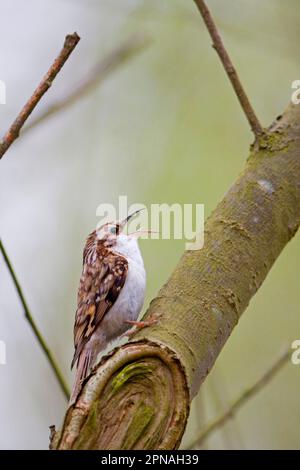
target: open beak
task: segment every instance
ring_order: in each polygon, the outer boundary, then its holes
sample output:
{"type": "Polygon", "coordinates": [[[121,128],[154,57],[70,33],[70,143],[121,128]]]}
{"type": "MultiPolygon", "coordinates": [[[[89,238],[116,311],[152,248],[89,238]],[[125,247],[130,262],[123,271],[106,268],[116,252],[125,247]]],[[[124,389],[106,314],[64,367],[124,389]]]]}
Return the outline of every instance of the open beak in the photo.
{"type": "Polygon", "coordinates": [[[119,223],[120,229],[121,231],[129,221],[140,212],[145,209],[141,208],[143,209],[140,209],[127,216],[124,220],[119,223]]]}
{"type": "Polygon", "coordinates": [[[148,230],[138,230],[138,231],[130,233],[129,236],[130,238],[134,238],[137,239],[141,237],[142,236],[156,233],[160,233],[158,231],[148,230]]]}

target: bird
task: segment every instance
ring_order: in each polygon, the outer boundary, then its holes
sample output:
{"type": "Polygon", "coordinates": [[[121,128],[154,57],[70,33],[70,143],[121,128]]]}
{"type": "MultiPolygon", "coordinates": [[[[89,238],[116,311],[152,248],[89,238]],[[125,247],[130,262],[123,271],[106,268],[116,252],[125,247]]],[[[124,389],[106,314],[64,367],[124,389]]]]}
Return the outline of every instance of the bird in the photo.
{"type": "Polygon", "coordinates": [[[132,334],[134,328],[141,328],[153,324],[157,320],[138,322],[137,319],[142,308],[144,301],[146,282],[146,274],[143,259],[138,244],[138,238],[146,232],[141,230],[127,235],[124,230],[127,223],[141,211],[139,210],[127,216],[124,220],[106,223],[92,232],[88,237],[83,252],[83,267],[78,290],[74,329],[74,354],[70,369],[76,364],[77,368],[70,400],[70,404],[75,403],[83,381],[97,362],[97,358],[100,352],[104,350],[110,342],[126,334],[131,325],[128,335],[132,334]]]}

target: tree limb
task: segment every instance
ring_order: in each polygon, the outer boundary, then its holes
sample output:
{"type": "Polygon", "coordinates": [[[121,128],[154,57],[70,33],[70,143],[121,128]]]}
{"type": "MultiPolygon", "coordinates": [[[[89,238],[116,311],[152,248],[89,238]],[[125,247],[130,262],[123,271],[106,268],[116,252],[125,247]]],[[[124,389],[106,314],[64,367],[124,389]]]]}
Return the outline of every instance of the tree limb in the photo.
{"type": "Polygon", "coordinates": [[[94,68],[89,73],[86,78],[72,88],[70,92],[59,101],[51,105],[44,111],[30,122],[22,131],[22,135],[32,129],[52,115],[68,108],[92,90],[108,75],[126,61],[132,57],[150,42],[143,36],[135,35],[119,46],[98,62],[94,68]]]}
{"type": "Polygon", "coordinates": [[[232,418],[237,411],[246,403],[272,380],[275,376],[290,359],[290,350],[287,350],[283,355],[279,357],[273,365],[250,387],[243,392],[222,415],[215,419],[202,430],[198,437],[186,448],[188,449],[192,449],[196,447],[200,447],[205,440],[214,432],[218,429],[225,425],[228,420],[232,418]]]}
{"type": "Polygon", "coordinates": [[[231,60],[223,44],[223,42],[208,8],[203,0],[194,0],[205,23],[213,42],[213,46],[218,54],[226,72],[231,82],[235,92],[252,130],[257,139],[263,133],[263,129],[253,109],[231,60]]]}
{"type": "Polygon", "coordinates": [[[5,135],[0,142],[0,159],[1,159],[10,146],[18,137],[21,129],[33,110],[46,92],[51,86],[54,79],[61,69],[76,46],[80,39],[77,33],[66,36],[64,45],[60,53],[51,66],[39,85],[36,89],[33,94],[22,109],[17,117],[5,135]]]}
{"type": "Polygon", "coordinates": [[[69,389],[67,385],[56,361],[46,342],[36,324],[31,313],[27,303],[21,287],[11,263],[7,253],[4,247],[1,238],[0,240],[0,250],[3,256],[5,262],[10,274],[16,289],[18,295],[24,310],[25,317],[29,323],[32,330],[45,355],[64,394],[68,401],[70,394],[69,389]]]}
{"type": "Polygon", "coordinates": [[[67,411],[61,431],[54,435],[51,446],[56,449],[173,449],[178,447],[187,421],[190,401],[197,393],[238,321],[284,247],[297,231],[300,221],[300,106],[290,104],[284,114],[272,125],[252,148],[244,170],[205,223],[205,246],[200,250],[186,251],[170,278],[152,302],[144,318],[152,315],[159,316],[159,323],[138,332],[133,341],[113,351],[100,362],[84,382],[76,402],[67,411]]]}

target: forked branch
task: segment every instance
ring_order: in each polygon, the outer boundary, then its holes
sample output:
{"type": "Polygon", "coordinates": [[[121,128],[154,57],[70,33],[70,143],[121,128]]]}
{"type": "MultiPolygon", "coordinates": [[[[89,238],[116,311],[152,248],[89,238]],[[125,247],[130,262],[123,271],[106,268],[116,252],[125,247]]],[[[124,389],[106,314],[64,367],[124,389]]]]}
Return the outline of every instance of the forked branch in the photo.
{"type": "Polygon", "coordinates": [[[77,33],[66,36],[64,44],[62,49],[58,56],[53,63],[39,85],[36,89],[33,94],[22,109],[19,114],[2,139],[0,143],[0,159],[1,159],[12,143],[18,138],[20,131],[28,118],[36,106],[43,96],[51,86],[53,81],[61,69],[76,46],[80,39],[77,33]]]}
{"type": "Polygon", "coordinates": [[[118,68],[149,44],[149,40],[144,36],[139,35],[135,35],[128,39],[122,44],[117,47],[106,56],[100,60],[81,82],[71,88],[70,92],[56,102],[52,104],[27,124],[22,131],[22,135],[31,130],[51,116],[65,110],[91,91],[103,80],[111,73],[118,68]]]}

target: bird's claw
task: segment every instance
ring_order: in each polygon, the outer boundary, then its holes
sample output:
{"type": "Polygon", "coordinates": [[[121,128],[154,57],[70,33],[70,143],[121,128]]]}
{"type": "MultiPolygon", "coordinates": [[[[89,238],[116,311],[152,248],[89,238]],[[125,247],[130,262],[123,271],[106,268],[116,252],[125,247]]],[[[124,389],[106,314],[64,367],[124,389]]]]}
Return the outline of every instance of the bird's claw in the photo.
{"type": "Polygon", "coordinates": [[[158,316],[154,314],[147,319],[149,320],[140,321],[136,321],[126,320],[125,323],[126,323],[133,326],[134,327],[130,329],[125,332],[122,336],[123,337],[129,337],[129,338],[142,329],[149,326],[152,326],[158,323],[158,316]]]}

